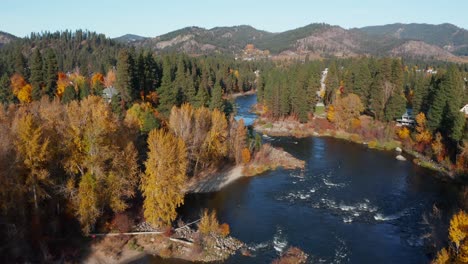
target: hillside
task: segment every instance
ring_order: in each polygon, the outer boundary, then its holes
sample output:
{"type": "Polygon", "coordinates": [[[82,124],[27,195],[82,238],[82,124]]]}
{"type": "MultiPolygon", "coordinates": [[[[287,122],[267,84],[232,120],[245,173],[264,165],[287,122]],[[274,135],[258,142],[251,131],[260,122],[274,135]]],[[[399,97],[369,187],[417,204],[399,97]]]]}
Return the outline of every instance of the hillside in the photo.
{"type": "Polygon", "coordinates": [[[147,38],[142,36],[131,34],[128,34],[115,38],[114,39],[116,42],[123,43],[123,44],[130,43],[138,41],[142,41],[146,39],[147,38]]]}
{"type": "Polygon", "coordinates": [[[448,23],[438,25],[424,24],[418,24],[414,23],[410,24],[405,24],[398,23],[379,26],[371,26],[358,29],[370,35],[390,36],[398,39],[411,40],[420,40],[432,45],[435,45],[455,54],[466,56],[468,55],[468,31],[451,24],[446,24],[448,23]]]}
{"type": "MultiPolygon", "coordinates": [[[[322,23],[314,23],[306,26],[278,33],[274,33],[258,30],[250,26],[217,27],[210,29],[195,27],[187,27],[152,38],[133,38],[130,42],[127,34],[120,38],[138,47],[148,48],[156,52],[169,52],[174,51],[192,54],[204,54],[221,53],[246,57],[246,44],[254,44],[255,54],[270,55],[274,57],[288,58],[301,57],[310,55],[316,58],[331,57],[350,57],[367,55],[384,56],[401,56],[415,58],[460,61],[459,56],[468,55],[468,31],[449,24],[436,25],[420,24],[396,24],[381,26],[375,26],[353,29],[345,29],[341,27],[322,23]]],[[[253,58],[249,54],[248,59],[253,58]]]]}
{"type": "Polygon", "coordinates": [[[17,39],[17,37],[11,34],[1,31],[0,32],[0,47],[4,45],[5,44],[7,44],[16,39],[17,39]]]}
{"type": "MultiPolygon", "coordinates": [[[[303,58],[308,55],[312,58],[319,58],[338,57],[343,58],[361,56],[395,56],[422,59],[446,60],[460,62],[467,60],[462,56],[468,56],[468,31],[450,24],[433,25],[427,24],[393,24],[350,29],[345,29],[341,27],[322,23],[314,23],[299,28],[277,33],[268,32],[246,25],[227,27],[217,27],[209,29],[193,26],[184,28],[151,38],[131,34],[127,34],[114,39],[115,43],[149,49],[157,53],[168,52],[183,52],[191,55],[212,54],[224,54],[239,57],[243,59],[282,58],[280,59],[303,58]]],[[[0,46],[10,42],[17,38],[9,34],[0,32],[0,46]]]]}

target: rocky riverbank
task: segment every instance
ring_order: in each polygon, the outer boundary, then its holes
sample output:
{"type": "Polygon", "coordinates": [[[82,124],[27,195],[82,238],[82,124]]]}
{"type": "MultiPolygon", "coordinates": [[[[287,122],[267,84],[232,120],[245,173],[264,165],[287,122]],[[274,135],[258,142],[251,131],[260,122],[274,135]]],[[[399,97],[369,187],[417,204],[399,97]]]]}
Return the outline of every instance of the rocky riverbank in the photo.
{"type": "Polygon", "coordinates": [[[187,185],[186,189],[186,193],[204,193],[215,192],[220,190],[229,184],[245,176],[254,176],[269,170],[273,170],[279,167],[287,169],[303,169],[305,165],[305,162],[296,158],[282,149],[275,148],[268,144],[264,144],[258,152],[256,152],[252,160],[248,164],[240,165],[225,165],[225,168],[221,170],[205,173],[192,178],[187,185]]]}
{"type": "Polygon", "coordinates": [[[94,237],[89,255],[82,262],[92,264],[115,263],[127,263],[142,260],[150,256],[158,256],[164,258],[179,259],[196,262],[211,262],[224,260],[245,246],[242,242],[230,236],[223,237],[219,235],[202,235],[197,231],[186,226],[182,228],[177,229],[173,232],[169,231],[158,234],[150,232],[115,234],[109,234],[105,236],[94,237]]]}
{"type": "Polygon", "coordinates": [[[281,167],[287,169],[304,169],[305,162],[296,158],[289,153],[281,149],[272,147],[270,144],[264,144],[261,148],[255,155],[253,159],[250,163],[246,165],[243,172],[245,176],[254,176],[262,173],[269,170],[273,170],[281,167]]]}

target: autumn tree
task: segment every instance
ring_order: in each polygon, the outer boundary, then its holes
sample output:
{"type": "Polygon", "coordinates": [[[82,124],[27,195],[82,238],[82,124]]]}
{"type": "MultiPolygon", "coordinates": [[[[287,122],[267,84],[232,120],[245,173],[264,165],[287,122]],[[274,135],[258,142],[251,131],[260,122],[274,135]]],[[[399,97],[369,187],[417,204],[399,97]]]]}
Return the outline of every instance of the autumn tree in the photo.
{"type": "Polygon", "coordinates": [[[228,127],[227,121],[224,113],[220,112],[219,110],[215,109],[211,114],[211,127],[209,131],[203,144],[203,150],[202,155],[205,161],[208,161],[212,164],[217,164],[221,159],[227,155],[228,147],[227,143],[228,127]]]}
{"type": "Polygon", "coordinates": [[[145,173],[142,178],[141,188],[144,199],[143,209],[146,221],[155,226],[168,226],[177,216],[176,210],[183,202],[184,195],[183,191],[187,178],[186,174],[187,164],[187,151],[184,141],[171,133],[163,130],[153,130],[149,133],[148,140],[149,151],[148,158],[145,163],[145,173]]]}
{"type": "Polygon", "coordinates": [[[361,112],[365,109],[361,102],[360,97],[354,94],[349,94],[342,98],[336,98],[334,105],[334,113],[335,111],[334,120],[339,128],[347,129],[350,125],[353,120],[359,117],[361,112]]]}
{"type": "Polygon", "coordinates": [[[15,128],[16,136],[17,136],[14,142],[18,155],[20,165],[24,170],[24,184],[30,189],[35,210],[37,211],[39,207],[39,202],[48,195],[46,189],[51,183],[47,168],[49,145],[49,139],[44,134],[42,128],[34,118],[32,115],[27,113],[18,118],[15,128]]]}
{"type": "Polygon", "coordinates": [[[130,139],[126,138],[125,128],[101,97],[89,96],[80,102],[72,101],[66,106],[67,120],[67,126],[64,131],[63,137],[68,151],[64,161],[64,168],[70,176],[68,180],[67,187],[74,210],[81,222],[84,232],[89,232],[97,219],[97,214],[86,212],[82,210],[91,203],[88,199],[95,200],[96,208],[108,208],[115,212],[122,212],[128,205],[128,199],[134,195],[138,179],[137,154],[130,139]],[[86,195],[90,192],[96,192],[96,198],[86,195]]]}

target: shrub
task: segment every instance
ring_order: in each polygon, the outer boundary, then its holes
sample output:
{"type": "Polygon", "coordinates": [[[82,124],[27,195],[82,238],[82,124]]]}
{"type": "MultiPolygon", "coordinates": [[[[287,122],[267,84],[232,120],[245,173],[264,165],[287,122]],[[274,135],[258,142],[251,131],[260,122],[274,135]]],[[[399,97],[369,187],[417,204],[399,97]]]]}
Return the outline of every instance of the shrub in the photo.
{"type": "Polygon", "coordinates": [[[369,142],[368,143],[368,147],[371,148],[376,148],[378,144],[378,142],[374,140],[373,140],[369,142]]]}
{"type": "Polygon", "coordinates": [[[250,162],[251,158],[251,154],[248,148],[244,148],[242,151],[242,161],[244,164],[248,164],[250,162]]]}
{"type": "Polygon", "coordinates": [[[222,237],[227,237],[230,233],[230,228],[228,224],[226,223],[224,223],[219,226],[219,232],[222,237]]]}
{"type": "Polygon", "coordinates": [[[119,232],[124,233],[129,232],[134,224],[132,219],[125,213],[117,213],[111,223],[112,227],[117,229],[119,232]]]}

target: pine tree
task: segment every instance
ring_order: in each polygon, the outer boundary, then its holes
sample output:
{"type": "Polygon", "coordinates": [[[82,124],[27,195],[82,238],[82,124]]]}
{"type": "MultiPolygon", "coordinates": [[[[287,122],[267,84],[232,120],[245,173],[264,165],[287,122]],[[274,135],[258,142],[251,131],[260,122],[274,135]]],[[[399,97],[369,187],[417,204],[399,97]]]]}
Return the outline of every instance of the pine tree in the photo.
{"type": "Polygon", "coordinates": [[[32,93],[32,99],[35,100],[39,100],[42,95],[42,87],[44,83],[43,62],[41,54],[38,48],[37,47],[32,56],[30,68],[31,70],[31,77],[30,77],[32,88],[33,88],[32,93]]]}
{"type": "Polygon", "coordinates": [[[19,48],[15,51],[14,56],[14,72],[22,75],[26,79],[28,79],[28,74],[27,61],[20,48],[19,48]]]}
{"type": "Polygon", "coordinates": [[[224,101],[222,97],[223,92],[221,86],[217,81],[216,83],[213,90],[210,105],[210,109],[212,110],[217,109],[222,112],[224,111],[224,101]]]}
{"type": "Polygon", "coordinates": [[[8,76],[5,72],[0,79],[0,103],[6,104],[11,103],[13,102],[14,98],[14,96],[10,87],[10,78],[8,78],[8,76]]]}
{"type": "Polygon", "coordinates": [[[163,66],[163,73],[162,78],[161,85],[158,90],[159,94],[159,102],[158,111],[167,115],[168,115],[172,107],[177,104],[177,92],[173,85],[172,78],[172,71],[170,62],[168,58],[165,58],[163,66]]]}
{"type": "Polygon", "coordinates": [[[377,74],[377,75],[374,79],[373,83],[371,84],[369,98],[369,106],[370,110],[374,113],[376,119],[378,120],[382,120],[384,115],[384,109],[385,105],[383,89],[382,90],[383,82],[383,77],[381,74],[377,74]]]}
{"type": "Polygon", "coordinates": [[[427,85],[423,75],[421,74],[416,74],[415,79],[413,91],[412,104],[412,108],[414,113],[417,114],[421,112],[426,112],[427,110],[427,104],[426,102],[428,98],[429,93],[429,89],[427,85]]]}
{"type": "Polygon", "coordinates": [[[361,61],[363,62],[359,63],[358,69],[356,74],[354,78],[353,93],[357,94],[360,98],[365,107],[367,108],[369,103],[369,90],[372,83],[372,79],[370,70],[366,61],[361,61]]]}
{"type": "Polygon", "coordinates": [[[90,86],[88,81],[85,81],[79,88],[79,98],[82,100],[89,96],[91,93],[90,86]]]}
{"type": "Polygon", "coordinates": [[[385,121],[390,121],[394,120],[399,117],[400,117],[405,113],[406,107],[406,98],[401,94],[393,94],[389,99],[385,107],[385,121]]]}
{"type": "Polygon", "coordinates": [[[61,99],[62,103],[67,104],[73,100],[77,99],[76,98],[76,94],[75,90],[73,86],[70,85],[65,88],[65,89],[61,99]]]}
{"type": "Polygon", "coordinates": [[[181,58],[180,56],[177,64],[177,68],[174,81],[173,84],[177,94],[177,101],[180,102],[185,102],[188,100],[187,93],[187,86],[184,84],[186,83],[185,76],[185,66],[184,61],[182,57],[181,58]]]}
{"type": "Polygon", "coordinates": [[[46,56],[45,67],[45,79],[46,85],[45,89],[47,96],[48,94],[50,98],[53,98],[56,94],[57,87],[58,73],[58,65],[56,56],[55,52],[51,49],[50,48],[47,52],[46,56]]]}
{"type": "Polygon", "coordinates": [[[187,102],[191,103],[189,104],[195,105],[197,92],[196,93],[195,85],[189,70],[187,70],[185,79],[186,95],[185,93],[186,101],[187,102]]]}
{"type": "Polygon", "coordinates": [[[339,80],[337,67],[335,62],[332,62],[332,63],[329,68],[325,82],[326,88],[325,100],[325,104],[333,104],[334,98],[335,100],[336,91],[339,87],[339,80]]]}
{"type": "Polygon", "coordinates": [[[210,98],[209,94],[205,86],[200,86],[198,90],[197,94],[195,98],[195,107],[207,107],[209,102],[210,98]]]}
{"type": "Polygon", "coordinates": [[[117,64],[117,73],[116,88],[118,91],[122,100],[125,102],[131,102],[135,97],[135,91],[133,90],[132,69],[133,65],[131,65],[129,52],[127,50],[123,50],[119,52],[117,64]]]}
{"type": "Polygon", "coordinates": [[[280,82],[278,86],[277,85],[277,89],[279,89],[280,96],[279,101],[279,107],[280,115],[282,116],[286,116],[290,114],[290,108],[291,104],[290,97],[290,88],[286,75],[282,73],[280,82]]]}

